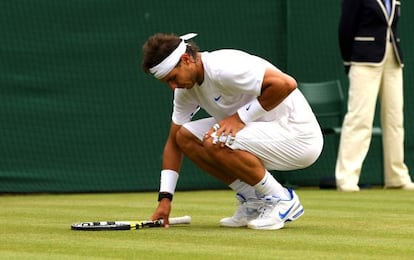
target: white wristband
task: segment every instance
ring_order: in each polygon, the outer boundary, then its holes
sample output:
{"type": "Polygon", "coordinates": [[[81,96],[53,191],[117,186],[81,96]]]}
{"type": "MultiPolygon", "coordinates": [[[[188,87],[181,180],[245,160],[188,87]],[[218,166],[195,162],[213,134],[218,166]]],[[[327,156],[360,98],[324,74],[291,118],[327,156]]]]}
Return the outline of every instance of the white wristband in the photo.
{"type": "Polygon", "coordinates": [[[254,99],[254,100],[238,109],[238,111],[237,112],[240,118],[244,123],[251,122],[261,117],[267,113],[267,111],[262,107],[257,98],[254,99]]]}
{"type": "Polygon", "coordinates": [[[167,169],[161,171],[160,186],[160,192],[167,192],[171,194],[174,194],[175,190],[179,175],[176,171],[167,169]]]}

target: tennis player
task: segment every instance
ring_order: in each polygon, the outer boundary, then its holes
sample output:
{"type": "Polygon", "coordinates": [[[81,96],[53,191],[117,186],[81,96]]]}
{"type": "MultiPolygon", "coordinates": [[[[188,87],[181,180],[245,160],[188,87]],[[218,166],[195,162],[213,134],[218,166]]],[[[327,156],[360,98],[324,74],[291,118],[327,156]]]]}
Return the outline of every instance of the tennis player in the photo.
{"type": "Polygon", "coordinates": [[[158,199],[159,203],[151,219],[164,219],[166,228],[171,208],[171,202],[175,191],[183,156],[184,154],[201,169],[228,185],[235,193],[240,205],[233,216],[221,219],[220,225],[227,227],[239,227],[246,226],[253,229],[279,229],[284,227],[285,222],[296,220],[305,212],[296,193],[291,189],[283,187],[271,174],[268,170],[287,171],[308,167],[316,161],[322,151],[323,139],[319,125],[309,105],[299,90],[295,80],[264,59],[239,50],[227,49],[201,53],[194,42],[186,42],[197,34],[189,34],[179,37],[173,34],[163,34],[159,33],[150,37],[143,46],[143,70],[168,85],[174,92],[172,119],[169,135],[164,148],[160,187],[158,199]],[[212,117],[195,120],[191,118],[201,107],[212,117]]]}

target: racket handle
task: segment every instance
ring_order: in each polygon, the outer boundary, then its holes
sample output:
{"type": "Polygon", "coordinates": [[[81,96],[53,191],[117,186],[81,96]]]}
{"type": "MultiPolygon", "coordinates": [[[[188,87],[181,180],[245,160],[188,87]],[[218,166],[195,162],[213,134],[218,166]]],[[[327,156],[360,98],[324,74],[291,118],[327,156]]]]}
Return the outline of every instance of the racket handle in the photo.
{"type": "Polygon", "coordinates": [[[191,222],[191,216],[183,216],[181,217],[177,217],[169,218],[169,221],[170,225],[185,224],[190,224],[191,222]]]}

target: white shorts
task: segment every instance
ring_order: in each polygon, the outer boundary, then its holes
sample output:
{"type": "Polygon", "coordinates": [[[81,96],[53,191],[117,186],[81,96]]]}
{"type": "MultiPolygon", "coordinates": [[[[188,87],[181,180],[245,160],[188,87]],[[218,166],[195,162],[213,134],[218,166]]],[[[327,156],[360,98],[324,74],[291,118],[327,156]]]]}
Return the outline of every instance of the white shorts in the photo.
{"type": "MultiPolygon", "coordinates": [[[[310,125],[300,127],[305,130],[299,133],[288,128],[284,125],[280,124],[276,121],[268,122],[250,122],[241,130],[237,134],[234,142],[228,147],[234,150],[242,150],[252,153],[262,161],[266,169],[271,170],[286,171],[306,168],[315,162],[321,153],[323,145],[323,138],[317,120],[310,125]]],[[[205,133],[212,128],[217,121],[211,117],[185,123],[183,126],[197,137],[198,139],[203,140],[205,133]]]]}

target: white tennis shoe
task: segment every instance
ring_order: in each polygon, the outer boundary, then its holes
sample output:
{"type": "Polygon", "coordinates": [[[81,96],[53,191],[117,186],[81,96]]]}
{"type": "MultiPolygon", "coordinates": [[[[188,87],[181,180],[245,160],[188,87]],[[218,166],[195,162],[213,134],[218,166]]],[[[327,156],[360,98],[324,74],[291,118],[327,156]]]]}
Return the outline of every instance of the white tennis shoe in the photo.
{"type": "Polygon", "coordinates": [[[276,229],[280,229],[284,227],[285,222],[294,221],[304,214],[304,209],[300,202],[298,197],[292,189],[288,189],[291,197],[289,200],[283,200],[277,197],[273,196],[266,196],[261,198],[262,204],[258,209],[259,215],[257,218],[248,222],[248,227],[252,229],[272,230],[276,229]]]}
{"type": "Polygon", "coordinates": [[[251,199],[247,200],[241,195],[236,193],[236,197],[240,204],[239,208],[237,209],[232,217],[227,217],[220,220],[220,225],[224,227],[242,227],[247,226],[248,222],[251,220],[256,219],[259,215],[258,208],[262,205],[262,201],[257,199],[251,199]]]}

